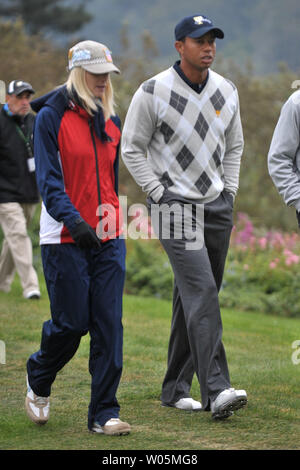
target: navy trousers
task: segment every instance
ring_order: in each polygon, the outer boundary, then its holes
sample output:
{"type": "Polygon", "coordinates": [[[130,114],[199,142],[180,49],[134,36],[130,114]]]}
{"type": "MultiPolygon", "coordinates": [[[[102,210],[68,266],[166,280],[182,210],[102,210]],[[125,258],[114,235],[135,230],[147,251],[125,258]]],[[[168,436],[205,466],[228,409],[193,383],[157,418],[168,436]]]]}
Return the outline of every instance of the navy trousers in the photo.
{"type": "Polygon", "coordinates": [[[79,346],[81,337],[89,332],[90,336],[90,346],[89,369],[91,376],[91,397],[88,414],[88,428],[90,429],[94,421],[98,421],[102,426],[109,418],[119,417],[119,406],[116,395],[121,376],[123,359],[122,355],[123,345],[122,302],[125,274],[125,241],[121,239],[114,239],[103,243],[100,249],[82,250],[73,244],[42,245],[42,257],[44,273],[51,307],[51,319],[43,324],[40,350],[33,354],[27,362],[28,381],[33,391],[40,396],[50,396],[51,386],[59,370],[72,358],[79,346]]]}

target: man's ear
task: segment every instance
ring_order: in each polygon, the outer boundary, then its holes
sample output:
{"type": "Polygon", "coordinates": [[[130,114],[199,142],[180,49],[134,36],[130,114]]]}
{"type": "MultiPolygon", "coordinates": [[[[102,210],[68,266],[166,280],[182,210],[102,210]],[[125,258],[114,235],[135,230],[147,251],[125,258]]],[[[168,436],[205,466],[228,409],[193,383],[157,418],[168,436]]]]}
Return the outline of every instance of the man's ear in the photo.
{"type": "Polygon", "coordinates": [[[176,49],[180,56],[182,55],[182,51],[184,43],[183,41],[175,41],[175,44],[174,45],[176,49]]]}

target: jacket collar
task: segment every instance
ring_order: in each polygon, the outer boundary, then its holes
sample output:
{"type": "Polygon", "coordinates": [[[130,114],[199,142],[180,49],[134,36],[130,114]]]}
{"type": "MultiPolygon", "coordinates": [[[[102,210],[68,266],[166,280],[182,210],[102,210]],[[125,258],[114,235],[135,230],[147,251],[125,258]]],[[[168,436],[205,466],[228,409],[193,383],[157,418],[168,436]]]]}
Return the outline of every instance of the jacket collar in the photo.
{"type": "MultiPolygon", "coordinates": [[[[62,118],[66,110],[77,106],[84,111],[82,107],[76,103],[71,100],[67,91],[66,84],[36,99],[31,102],[31,107],[34,111],[38,113],[43,107],[48,106],[54,109],[58,114],[60,118],[62,118]]],[[[96,134],[103,142],[107,141],[111,141],[111,139],[105,130],[105,121],[103,111],[99,106],[97,112],[89,118],[92,119],[94,127],[96,134]]]]}

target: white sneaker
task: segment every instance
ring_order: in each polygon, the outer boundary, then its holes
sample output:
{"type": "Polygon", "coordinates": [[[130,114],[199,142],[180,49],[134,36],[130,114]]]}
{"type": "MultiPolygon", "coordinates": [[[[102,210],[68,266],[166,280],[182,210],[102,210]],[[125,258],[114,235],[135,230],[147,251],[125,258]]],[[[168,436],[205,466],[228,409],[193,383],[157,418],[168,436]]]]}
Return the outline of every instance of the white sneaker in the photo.
{"type": "Polygon", "coordinates": [[[236,390],[233,388],[223,390],[212,403],[211,406],[212,418],[217,419],[223,419],[227,418],[232,415],[234,410],[238,410],[247,404],[247,395],[245,390],[236,390]]]}
{"type": "Polygon", "coordinates": [[[184,398],[180,399],[176,402],[174,404],[170,404],[162,403],[162,406],[169,407],[174,407],[178,409],[190,411],[199,411],[203,408],[202,407],[201,403],[189,397],[188,398],[184,398]]]}
{"type": "Polygon", "coordinates": [[[25,407],[28,417],[35,423],[41,425],[46,424],[49,418],[50,410],[50,401],[49,397],[41,397],[36,395],[31,388],[28,381],[28,376],[27,379],[27,393],[25,401],[25,407]]]}
{"type": "Polygon", "coordinates": [[[25,295],[26,300],[27,299],[40,299],[40,291],[38,290],[33,290],[29,292],[25,295]]]}
{"type": "Polygon", "coordinates": [[[174,403],[174,407],[179,409],[183,410],[200,411],[202,408],[202,406],[200,402],[195,400],[191,398],[183,398],[174,403]]]}
{"type": "Polygon", "coordinates": [[[106,422],[105,425],[101,426],[98,422],[94,422],[93,427],[92,425],[91,431],[94,432],[109,435],[126,435],[130,433],[131,429],[129,424],[125,422],[123,422],[118,418],[112,418],[106,422]]]}

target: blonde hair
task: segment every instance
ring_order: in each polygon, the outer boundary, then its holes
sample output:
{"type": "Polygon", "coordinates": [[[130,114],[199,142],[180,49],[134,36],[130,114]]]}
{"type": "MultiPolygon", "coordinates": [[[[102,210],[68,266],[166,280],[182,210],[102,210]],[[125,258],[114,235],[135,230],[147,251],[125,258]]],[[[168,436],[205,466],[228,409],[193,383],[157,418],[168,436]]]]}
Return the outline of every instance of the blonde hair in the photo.
{"type": "Polygon", "coordinates": [[[109,75],[107,85],[105,91],[101,100],[95,97],[89,89],[86,82],[85,74],[85,70],[81,67],[76,67],[71,70],[68,78],[66,83],[67,89],[71,96],[74,89],[80,99],[85,110],[92,116],[97,110],[97,106],[100,106],[103,110],[105,120],[108,120],[111,116],[115,115],[115,110],[114,93],[110,77],[109,75]]]}

